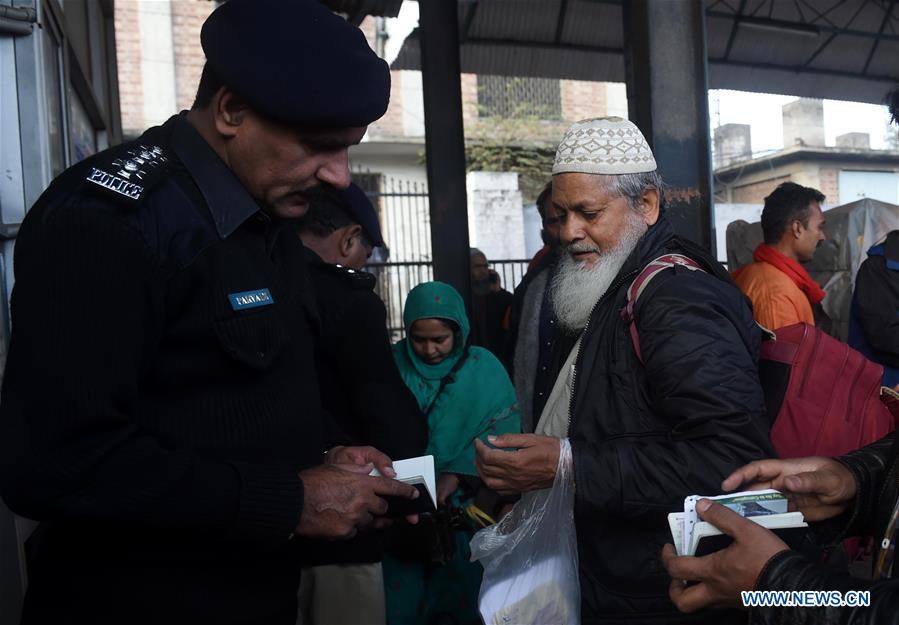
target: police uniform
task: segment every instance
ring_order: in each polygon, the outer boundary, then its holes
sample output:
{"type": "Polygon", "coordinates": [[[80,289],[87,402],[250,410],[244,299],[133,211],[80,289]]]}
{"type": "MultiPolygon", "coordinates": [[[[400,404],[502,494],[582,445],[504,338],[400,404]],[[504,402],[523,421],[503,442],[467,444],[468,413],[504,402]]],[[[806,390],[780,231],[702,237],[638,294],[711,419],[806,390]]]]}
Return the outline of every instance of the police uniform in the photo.
{"type": "MultiPolygon", "coordinates": [[[[316,367],[319,377],[323,404],[340,432],[356,445],[373,445],[396,460],[424,454],[428,440],[427,423],[414,398],[402,380],[395,365],[386,329],[386,309],[374,291],[375,277],[369,273],[327,263],[311,250],[306,250],[321,325],[316,341],[316,367]]],[[[304,623],[352,624],[363,623],[383,623],[385,614],[383,580],[380,565],[383,555],[382,539],[378,533],[365,532],[347,543],[330,543],[311,554],[306,561],[317,566],[304,569],[300,597],[304,623]],[[341,601],[348,594],[352,594],[353,602],[341,601]]]]}
{"type": "MultiPolygon", "coordinates": [[[[15,253],[16,284],[11,299],[13,328],[0,409],[0,486],[5,503],[17,513],[43,522],[39,540],[29,545],[29,583],[22,623],[137,623],[294,624],[301,562],[300,541],[288,540],[303,511],[303,485],[296,473],[320,462],[330,435],[320,404],[315,372],[313,335],[317,318],[301,247],[293,229],[268,216],[182,113],[127,144],[107,150],[67,170],[51,184],[22,222],[15,253]]],[[[266,105],[274,118],[296,124],[303,120],[335,126],[361,125],[379,117],[387,103],[386,65],[371,52],[360,32],[312,0],[230,0],[211,15],[202,32],[210,64],[231,62],[216,46],[243,23],[244,40],[227,42],[243,56],[245,74],[267,60],[254,55],[273,53],[271,38],[300,55],[289,57],[299,78],[307,69],[295,60],[319,46],[332,51],[326,64],[378,83],[361,108],[325,113],[291,94],[280,96],[282,83],[262,84],[252,97],[275,97],[266,105]]],[[[333,81],[320,83],[326,98],[338,99],[333,81]]],[[[259,77],[228,77],[246,89],[259,77]]]]}
{"type": "Polygon", "coordinates": [[[403,382],[395,365],[386,329],[386,311],[381,299],[374,293],[375,277],[369,273],[327,263],[310,250],[305,250],[322,326],[316,349],[316,362],[320,378],[322,399],[328,413],[335,419],[337,427],[354,444],[375,446],[393,458],[407,458],[422,454],[427,446],[428,431],[426,420],[420,411],[414,397],[403,382]]]}

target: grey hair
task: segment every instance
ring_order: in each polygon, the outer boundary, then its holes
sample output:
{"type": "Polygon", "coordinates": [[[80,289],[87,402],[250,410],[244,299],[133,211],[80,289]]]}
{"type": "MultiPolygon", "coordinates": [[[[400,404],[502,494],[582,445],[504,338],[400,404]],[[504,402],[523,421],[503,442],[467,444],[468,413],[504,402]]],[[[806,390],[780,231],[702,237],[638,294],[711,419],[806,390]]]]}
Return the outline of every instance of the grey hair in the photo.
{"type": "Polygon", "coordinates": [[[480,250],[477,248],[471,247],[470,250],[470,257],[475,257],[473,256],[479,255],[484,256],[486,260],[486,255],[480,250]]]}
{"type": "Polygon", "coordinates": [[[603,185],[615,195],[626,198],[631,208],[637,210],[639,201],[643,191],[649,188],[656,189],[659,193],[661,202],[665,187],[665,183],[657,170],[648,172],[611,175],[601,175],[603,185]]]}

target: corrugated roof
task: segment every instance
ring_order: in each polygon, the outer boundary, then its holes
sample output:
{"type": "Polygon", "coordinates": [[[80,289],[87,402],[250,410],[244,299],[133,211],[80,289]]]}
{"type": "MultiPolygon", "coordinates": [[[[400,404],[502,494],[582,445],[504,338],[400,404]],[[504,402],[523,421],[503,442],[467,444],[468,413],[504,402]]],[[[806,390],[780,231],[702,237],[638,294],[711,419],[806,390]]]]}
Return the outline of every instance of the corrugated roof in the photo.
{"type": "Polygon", "coordinates": [[[403,0],[322,0],[320,1],[334,11],[340,12],[346,14],[348,21],[358,25],[366,15],[388,17],[396,17],[399,13],[400,8],[403,0]]]}
{"type": "MultiPolygon", "coordinates": [[[[796,0],[705,0],[709,65],[709,87],[876,103],[882,103],[887,91],[899,84],[899,7],[894,0],[796,0]]],[[[624,78],[622,9],[620,0],[459,0],[460,56],[462,72],[621,82],[624,78]]],[[[393,65],[393,69],[421,69],[417,30],[410,34],[393,65]]]]}

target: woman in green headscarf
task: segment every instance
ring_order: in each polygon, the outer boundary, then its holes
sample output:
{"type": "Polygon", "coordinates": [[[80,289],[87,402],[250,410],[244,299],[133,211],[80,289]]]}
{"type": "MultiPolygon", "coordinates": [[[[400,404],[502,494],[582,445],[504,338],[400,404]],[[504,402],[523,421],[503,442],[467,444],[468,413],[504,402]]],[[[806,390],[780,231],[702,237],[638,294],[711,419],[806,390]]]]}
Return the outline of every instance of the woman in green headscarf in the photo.
{"type": "MultiPolygon", "coordinates": [[[[407,337],[394,346],[394,356],[403,380],[413,393],[428,421],[430,442],[426,453],[434,456],[440,507],[464,510],[485,490],[475,470],[474,439],[486,441],[486,436],[520,432],[520,422],[514,387],[500,361],[486,349],[467,345],[470,327],[462,298],[454,288],[442,282],[429,282],[417,286],[408,295],[404,310],[404,321],[407,337]]],[[[434,565],[424,558],[414,561],[385,557],[384,570],[387,604],[387,620],[390,625],[480,624],[477,602],[482,570],[479,564],[469,562],[468,543],[473,532],[459,529],[451,535],[456,549],[453,558],[442,565],[434,565]]]]}

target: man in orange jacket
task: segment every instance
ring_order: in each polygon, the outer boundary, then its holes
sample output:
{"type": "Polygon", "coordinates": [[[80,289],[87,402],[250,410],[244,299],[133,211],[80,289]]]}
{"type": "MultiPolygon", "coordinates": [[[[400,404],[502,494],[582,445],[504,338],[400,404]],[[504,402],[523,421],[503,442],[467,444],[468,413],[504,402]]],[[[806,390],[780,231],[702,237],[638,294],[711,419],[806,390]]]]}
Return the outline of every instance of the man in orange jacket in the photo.
{"type": "Polygon", "coordinates": [[[764,242],[759,244],[753,253],[754,262],[734,272],[733,276],[736,283],[752,302],[754,317],[758,323],[771,330],[801,322],[814,325],[812,306],[824,299],[825,293],[800,264],[811,261],[817,248],[826,238],[823,229],[825,221],[820,204],[826,198],[819,190],[789,182],[780,185],[766,198],[761,220],[764,242]]]}

